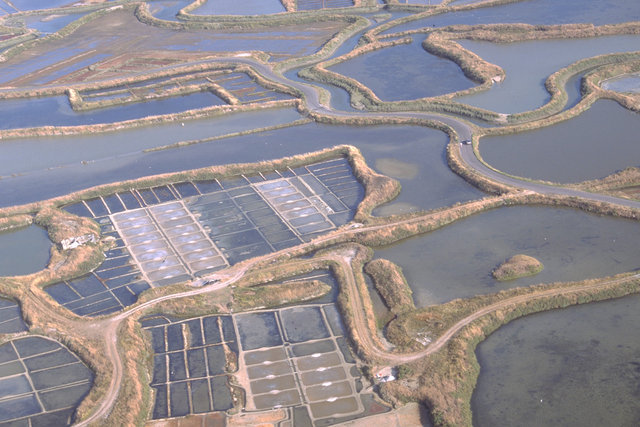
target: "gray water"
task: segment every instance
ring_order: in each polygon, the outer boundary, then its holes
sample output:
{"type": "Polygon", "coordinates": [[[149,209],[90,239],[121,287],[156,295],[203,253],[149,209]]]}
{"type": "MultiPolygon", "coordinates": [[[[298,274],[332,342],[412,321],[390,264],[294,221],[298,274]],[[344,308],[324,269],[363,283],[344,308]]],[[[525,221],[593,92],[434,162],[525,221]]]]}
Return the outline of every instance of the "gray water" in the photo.
{"type": "Polygon", "coordinates": [[[382,101],[394,101],[435,96],[470,88],[476,84],[466,78],[458,66],[453,62],[428,53],[421,47],[422,37],[418,37],[410,44],[391,47],[361,55],[331,67],[330,70],[355,79],[370,88],[382,101]]]}
{"type": "MultiPolygon", "coordinates": [[[[239,162],[254,162],[310,152],[344,143],[352,144],[361,149],[367,162],[375,168],[379,159],[385,159],[388,169],[395,159],[417,169],[416,176],[402,177],[403,191],[397,201],[404,204],[389,209],[395,211],[425,209],[450,205],[456,202],[478,198],[483,194],[449,171],[444,156],[445,138],[441,132],[419,127],[380,126],[367,128],[311,124],[252,135],[231,138],[174,149],[152,152],[139,152],[146,146],[156,146],[193,138],[199,138],[218,133],[228,133],[230,125],[242,129],[258,126],[252,118],[268,121],[265,125],[272,124],[269,119],[275,117],[267,112],[261,112],[208,120],[185,122],[185,126],[172,124],[107,134],[100,134],[67,138],[38,138],[6,141],[0,144],[0,169],[15,172],[16,176],[0,179],[1,204],[6,206],[49,198],[96,185],[155,174],[239,162]],[[43,153],[25,164],[24,158],[31,152],[43,153]]],[[[293,110],[278,110],[271,113],[284,122],[300,117],[293,110]]]]}
{"type": "Polygon", "coordinates": [[[148,116],[169,114],[226,104],[211,92],[206,91],[191,94],[124,105],[81,112],[73,111],[66,95],[46,98],[5,100],[0,101],[0,114],[2,118],[0,129],[8,129],[43,126],[73,126],[115,122],[143,118],[148,116]]]}
{"type": "Polygon", "coordinates": [[[625,109],[615,102],[608,100],[599,100],[588,110],[575,118],[552,126],[518,134],[503,136],[482,138],[480,145],[481,155],[487,163],[510,174],[530,178],[566,183],[601,178],[627,167],[640,166],[640,145],[637,137],[640,133],[640,118],[638,114],[625,109]]]}
{"type": "Polygon", "coordinates": [[[77,14],[57,15],[49,15],[45,16],[41,15],[34,15],[22,17],[26,26],[26,27],[35,29],[44,35],[55,33],[72,22],[83,17],[87,13],[75,13],[77,14]]]}
{"type": "Polygon", "coordinates": [[[52,244],[48,237],[46,230],[37,226],[31,226],[13,231],[0,233],[0,276],[9,276],[30,274],[41,270],[45,268],[48,262],[50,254],[50,249],[52,244]]]}
{"type": "Polygon", "coordinates": [[[285,12],[285,9],[280,0],[245,0],[241,1],[235,0],[207,0],[204,4],[191,12],[193,15],[259,15],[285,12]]]}
{"type": "Polygon", "coordinates": [[[533,315],[512,322],[500,328],[479,345],[476,352],[481,368],[477,385],[472,397],[473,425],[478,427],[491,426],[636,426],[640,424],[640,343],[637,332],[640,321],[640,296],[634,295],[615,300],[589,304],[533,315]]]}
{"type": "Polygon", "coordinates": [[[164,20],[177,21],[176,16],[179,11],[183,8],[193,2],[190,0],[162,0],[158,1],[149,1],[148,5],[150,13],[156,18],[164,20]]]}
{"type": "Polygon", "coordinates": [[[637,251],[640,234],[640,223],[633,221],[602,217],[575,210],[524,206],[497,209],[461,220],[436,231],[376,250],[375,257],[389,259],[402,267],[408,282],[412,289],[416,305],[425,306],[481,294],[493,293],[505,289],[521,286],[559,281],[571,281],[610,275],[632,270],[640,267],[637,251]],[[544,270],[537,275],[507,282],[498,282],[491,275],[491,271],[508,258],[518,254],[534,256],[544,264],[544,270]]]}
{"type": "Polygon", "coordinates": [[[56,8],[70,5],[76,3],[72,0],[47,0],[46,2],[31,0],[11,0],[11,4],[16,7],[20,11],[25,11],[40,10],[56,8]]]}
{"type": "MultiPolygon", "coordinates": [[[[143,150],[178,142],[211,137],[273,125],[291,122],[300,118],[298,113],[291,109],[271,109],[262,111],[231,114],[207,119],[168,123],[123,131],[98,134],[81,135],[70,137],[39,137],[4,140],[0,146],[0,168],[5,178],[13,174],[23,175],[38,171],[77,166],[83,163],[91,163],[134,155],[140,155],[143,150]],[[32,153],[40,153],[33,157],[32,153]]],[[[0,185],[4,184],[6,180],[2,178],[0,185]]],[[[117,174],[111,178],[118,180],[117,174]]]]}
{"type": "Polygon", "coordinates": [[[450,25],[470,25],[500,23],[525,23],[535,25],[544,25],[578,23],[592,23],[596,25],[612,24],[640,20],[640,2],[625,0],[526,0],[515,3],[439,15],[396,26],[382,34],[385,34],[432,26],[439,27],[450,25]]]}
{"type": "Polygon", "coordinates": [[[640,37],[636,35],[630,36],[612,36],[586,39],[544,40],[505,44],[462,40],[460,44],[489,62],[500,66],[506,71],[506,79],[502,82],[494,85],[488,90],[477,94],[456,98],[455,101],[502,113],[515,113],[536,109],[549,101],[550,96],[544,85],[547,78],[555,72],[581,59],[605,54],[640,50],[640,37]]]}

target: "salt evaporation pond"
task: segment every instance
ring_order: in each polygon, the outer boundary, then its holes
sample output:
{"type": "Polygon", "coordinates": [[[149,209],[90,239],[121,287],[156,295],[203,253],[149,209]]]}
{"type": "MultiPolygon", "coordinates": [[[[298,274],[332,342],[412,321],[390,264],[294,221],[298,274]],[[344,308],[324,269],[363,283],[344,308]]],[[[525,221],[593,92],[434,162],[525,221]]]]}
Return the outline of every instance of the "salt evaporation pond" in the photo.
{"type": "Polygon", "coordinates": [[[596,25],[612,24],[640,20],[640,3],[624,0],[537,0],[535,1],[522,1],[498,6],[481,8],[439,15],[399,25],[384,32],[384,34],[403,31],[425,27],[441,27],[451,25],[471,25],[501,23],[525,23],[535,25],[546,25],[580,23],[592,23],[596,25]]]}
{"type": "Polygon", "coordinates": [[[466,78],[458,66],[453,62],[428,53],[421,47],[422,37],[419,37],[410,44],[400,45],[361,55],[331,67],[330,70],[339,73],[357,80],[372,90],[382,101],[391,101],[408,100],[445,94],[473,87],[475,83],[466,78]]]}
{"type": "Polygon", "coordinates": [[[638,425],[640,418],[640,391],[638,384],[640,377],[640,342],[637,338],[637,326],[640,322],[640,296],[633,295],[616,300],[588,304],[532,315],[512,322],[500,328],[479,345],[476,352],[481,369],[477,385],[472,397],[473,425],[480,427],[501,425],[522,426],[558,425],[567,426],[601,426],[605,425],[628,426],[638,425]]]}
{"type": "Polygon", "coordinates": [[[34,225],[13,231],[0,233],[0,276],[10,276],[30,274],[41,270],[45,268],[48,262],[50,254],[51,242],[46,231],[42,228],[34,225]]]}
{"type": "Polygon", "coordinates": [[[598,100],[589,110],[570,120],[551,126],[517,134],[483,138],[480,143],[480,151],[484,160],[494,167],[507,173],[523,177],[565,183],[601,178],[628,167],[640,166],[640,147],[635,136],[640,134],[640,122],[638,114],[625,109],[615,102],[608,100],[598,100]]]}
{"type": "Polygon", "coordinates": [[[442,303],[453,299],[497,292],[508,288],[560,281],[572,281],[605,276],[632,270],[640,267],[637,252],[640,230],[638,222],[588,214],[578,210],[525,206],[496,209],[461,220],[438,230],[375,251],[375,257],[388,259],[400,265],[413,292],[416,305],[421,306],[442,303]],[[499,282],[491,276],[491,271],[508,258],[521,253],[535,257],[544,264],[544,270],[537,275],[507,282],[499,282]]]}
{"type": "MultiPolygon", "coordinates": [[[[242,136],[168,150],[149,152],[132,151],[127,145],[133,140],[139,146],[143,144],[155,145],[172,143],[189,138],[194,139],[206,136],[214,122],[223,127],[232,116],[222,120],[215,119],[185,122],[185,126],[170,124],[113,133],[82,136],[71,138],[42,138],[27,140],[12,140],[0,144],[0,162],[8,169],[15,168],[8,154],[24,169],[23,154],[37,148],[28,141],[36,142],[40,153],[52,153],[34,160],[39,164],[23,175],[0,181],[0,189],[6,193],[0,204],[8,205],[44,199],[96,185],[154,174],[232,163],[253,162],[305,153],[334,146],[339,143],[349,143],[361,149],[368,164],[375,168],[378,161],[384,159],[379,171],[383,173],[392,171],[398,164],[411,164],[412,169],[417,171],[415,176],[399,176],[403,191],[394,202],[401,203],[400,210],[431,209],[481,197],[483,194],[448,169],[444,151],[447,139],[441,132],[416,126],[410,127],[382,126],[367,128],[310,124],[251,135],[242,136]],[[119,153],[108,154],[119,146],[119,153]],[[66,154],[61,156],[57,150],[66,154]]],[[[247,116],[242,115],[237,119],[246,125],[253,117],[262,117],[257,113],[247,116]]]]}
{"type": "Polygon", "coordinates": [[[640,74],[631,74],[608,80],[603,83],[602,86],[604,89],[620,92],[640,93],[640,74]]]}
{"type": "Polygon", "coordinates": [[[639,50],[640,38],[634,34],[629,36],[612,36],[586,39],[544,40],[513,43],[495,43],[461,40],[460,44],[491,63],[501,66],[506,71],[506,78],[503,82],[493,85],[489,90],[454,99],[458,102],[502,113],[516,113],[536,109],[549,101],[550,96],[543,84],[548,76],[578,60],[604,54],[639,50]]]}

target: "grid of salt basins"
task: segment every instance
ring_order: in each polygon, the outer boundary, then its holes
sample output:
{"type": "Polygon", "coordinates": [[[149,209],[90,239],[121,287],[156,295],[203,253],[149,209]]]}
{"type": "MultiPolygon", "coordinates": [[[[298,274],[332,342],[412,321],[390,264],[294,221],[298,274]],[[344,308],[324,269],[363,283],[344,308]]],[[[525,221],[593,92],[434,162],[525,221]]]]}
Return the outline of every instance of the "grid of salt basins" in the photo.
{"type": "Polygon", "coordinates": [[[357,368],[345,338],[345,330],[335,304],[315,304],[239,314],[206,316],[187,319],[175,319],[161,315],[153,315],[142,320],[143,327],[151,333],[154,356],[154,367],[151,385],[155,391],[153,419],[162,419],[231,409],[234,405],[228,377],[234,373],[228,371],[238,366],[236,381],[246,392],[246,410],[266,410],[274,408],[291,408],[294,420],[305,420],[317,425],[328,425],[341,418],[348,419],[367,415],[370,411],[370,395],[362,394],[361,374],[357,368]]]}
{"type": "Polygon", "coordinates": [[[22,318],[21,310],[17,302],[9,299],[0,298],[0,334],[5,334],[22,332],[28,330],[22,318]]]}
{"type": "Polygon", "coordinates": [[[152,418],[157,419],[185,416],[192,413],[203,413],[228,410],[234,406],[227,373],[227,366],[238,358],[238,345],[231,316],[206,316],[182,320],[173,319],[169,317],[156,315],[141,320],[142,326],[151,333],[154,356],[153,376],[151,385],[155,392],[155,400],[152,418]]]}
{"type": "Polygon", "coordinates": [[[102,234],[113,238],[114,246],[101,266],[86,276],[52,285],[45,290],[58,302],[78,315],[94,316],[110,314],[134,303],[142,292],[150,287],[169,285],[205,275],[247,259],[298,245],[345,224],[352,219],[356,208],[364,196],[364,189],[354,176],[347,159],[339,158],[297,168],[219,180],[189,181],[143,189],[131,190],[87,200],[65,207],[68,212],[95,219],[101,226],[102,234]]]}
{"type": "MultiPolygon", "coordinates": [[[[27,336],[10,340],[0,345],[0,425],[23,426],[67,426],[71,424],[75,409],[89,391],[93,382],[93,372],[65,347],[56,341],[40,336],[27,336]]],[[[20,309],[17,303],[11,300],[0,298],[0,333],[14,333],[26,331],[27,328],[23,321],[20,309]]]]}

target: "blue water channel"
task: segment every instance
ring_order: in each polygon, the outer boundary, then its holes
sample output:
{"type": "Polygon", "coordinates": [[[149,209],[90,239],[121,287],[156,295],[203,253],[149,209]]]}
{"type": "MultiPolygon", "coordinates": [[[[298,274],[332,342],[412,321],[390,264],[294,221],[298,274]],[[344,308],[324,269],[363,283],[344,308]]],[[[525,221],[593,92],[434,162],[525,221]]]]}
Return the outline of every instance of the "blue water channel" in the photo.
{"type": "Polygon", "coordinates": [[[44,126],[72,126],[102,123],[110,123],[146,117],[147,116],[167,114],[225,104],[221,99],[209,92],[200,92],[192,94],[108,108],[78,112],[73,111],[66,95],[62,96],[44,98],[5,100],[0,101],[0,114],[4,118],[0,123],[0,129],[8,129],[44,126]]]}
{"type": "Polygon", "coordinates": [[[410,165],[415,174],[399,177],[404,190],[396,201],[403,204],[392,209],[406,210],[429,209],[481,197],[482,193],[449,171],[444,154],[447,138],[441,132],[418,127],[383,126],[366,128],[312,124],[226,139],[174,149],[148,153],[139,152],[145,147],[161,145],[272,124],[275,117],[282,124],[300,117],[293,110],[278,110],[226,116],[222,118],[186,122],[184,127],[179,124],[169,124],[120,132],[67,138],[35,138],[5,141],[0,146],[0,164],[7,172],[12,171],[20,176],[0,180],[0,190],[6,195],[0,202],[5,206],[44,199],[95,185],[154,174],[230,163],[263,161],[321,149],[343,143],[353,144],[362,150],[366,160],[375,168],[377,160],[385,160],[387,168],[395,169],[394,158],[410,165]],[[25,150],[39,150],[42,154],[27,164],[23,161],[25,150]]]}

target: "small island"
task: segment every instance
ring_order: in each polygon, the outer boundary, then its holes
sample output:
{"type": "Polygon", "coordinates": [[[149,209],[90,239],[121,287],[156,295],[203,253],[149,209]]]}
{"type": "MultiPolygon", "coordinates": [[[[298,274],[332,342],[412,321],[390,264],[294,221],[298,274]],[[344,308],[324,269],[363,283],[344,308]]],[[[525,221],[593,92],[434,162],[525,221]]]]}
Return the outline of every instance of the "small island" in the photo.
{"type": "Polygon", "coordinates": [[[514,280],[523,277],[532,276],[537,274],[545,268],[540,261],[533,257],[522,254],[517,254],[507,260],[493,270],[492,275],[497,281],[505,281],[514,280]]]}

